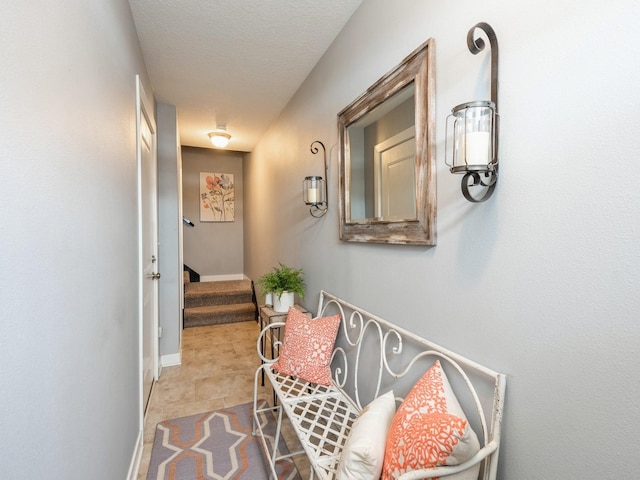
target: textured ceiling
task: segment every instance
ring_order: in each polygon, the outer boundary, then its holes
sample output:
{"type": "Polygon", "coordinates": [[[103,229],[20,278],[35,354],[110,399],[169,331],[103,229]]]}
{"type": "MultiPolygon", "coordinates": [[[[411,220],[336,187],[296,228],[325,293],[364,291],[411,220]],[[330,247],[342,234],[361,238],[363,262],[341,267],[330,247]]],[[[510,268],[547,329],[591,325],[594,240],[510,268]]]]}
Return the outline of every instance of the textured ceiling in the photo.
{"type": "Polygon", "coordinates": [[[227,149],[250,152],[266,129],[277,117],[358,6],[363,0],[129,0],[154,94],[159,102],[176,105],[182,145],[211,148],[207,133],[224,123],[232,137],[227,149]]]}

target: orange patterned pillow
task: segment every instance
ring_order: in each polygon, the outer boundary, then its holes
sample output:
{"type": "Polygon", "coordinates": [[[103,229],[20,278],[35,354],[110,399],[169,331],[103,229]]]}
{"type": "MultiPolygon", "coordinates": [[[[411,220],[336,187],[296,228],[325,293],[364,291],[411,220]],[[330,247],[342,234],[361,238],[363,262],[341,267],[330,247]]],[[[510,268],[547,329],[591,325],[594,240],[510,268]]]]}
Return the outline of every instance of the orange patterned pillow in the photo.
{"type": "Polygon", "coordinates": [[[296,376],[306,381],[327,386],[331,384],[331,377],[330,364],[336,337],[340,322],[340,315],[320,318],[310,319],[292,306],[288,312],[285,328],[283,344],[279,359],[272,367],[281,374],[296,376]]]}
{"type": "MultiPolygon", "coordinates": [[[[394,417],[387,439],[382,479],[389,480],[409,471],[431,468],[437,466],[460,464],[472,457],[480,448],[476,434],[470,427],[462,409],[457,400],[439,361],[437,359],[408,394],[394,417]]],[[[446,478],[448,479],[477,479],[479,466],[446,478]]]]}

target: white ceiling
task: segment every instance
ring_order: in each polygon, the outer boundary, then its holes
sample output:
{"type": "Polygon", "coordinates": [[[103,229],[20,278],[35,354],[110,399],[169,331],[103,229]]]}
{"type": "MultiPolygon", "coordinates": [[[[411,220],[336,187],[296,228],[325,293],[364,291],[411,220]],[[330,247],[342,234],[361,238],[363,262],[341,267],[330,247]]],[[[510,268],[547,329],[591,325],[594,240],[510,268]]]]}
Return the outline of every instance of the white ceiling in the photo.
{"type": "Polygon", "coordinates": [[[227,149],[250,152],[268,126],[274,121],[340,31],[362,0],[129,0],[153,91],[158,101],[176,106],[182,145],[212,148],[207,133],[224,123],[232,137],[227,149]]]}

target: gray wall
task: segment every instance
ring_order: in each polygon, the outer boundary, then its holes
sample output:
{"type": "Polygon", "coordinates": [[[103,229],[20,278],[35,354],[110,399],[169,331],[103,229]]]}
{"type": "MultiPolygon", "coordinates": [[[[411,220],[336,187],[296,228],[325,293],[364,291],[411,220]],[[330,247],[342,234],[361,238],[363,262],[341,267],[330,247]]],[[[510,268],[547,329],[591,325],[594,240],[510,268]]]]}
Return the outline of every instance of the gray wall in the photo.
{"type": "Polygon", "coordinates": [[[242,276],[244,271],[243,254],[244,215],[243,182],[243,154],[238,152],[190,147],[182,147],[183,169],[183,214],[195,223],[195,228],[184,228],[184,263],[205,276],[242,276]],[[234,175],[235,189],[235,222],[200,222],[199,172],[228,173],[234,175]]]}
{"type": "Polygon", "coordinates": [[[159,245],[158,267],[161,277],[158,281],[159,297],[159,326],[163,329],[159,344],[162,365],[179,363],[182,324],[182,305],[183,289],[181,252],[182,248],[181,240],[182,230],[181,195],[182,165],[180,141],[178,129],[176,106],[157,103],[156,108],[158,139],[158,230],[159,245]]]}
{"type": "Polygon", "coordinates": [[[140,427],[139,398],[138,271],[135,74],[146,75],[127,0],[99,1],[71,0],[62,2],[38,1],[1,3],[0,56],[2,60],[0,108],[0,293],[0,421],[3,433],[0,443],[0,471],[3,478],[43,478],[109,480],[126,478],[140,427]]]}
{"type": "Polygon", "coordinates": [[[638,59],[640,4],[636,1],[588,2],[543,0],[518,2],[461,0],[454,2],[397,0],[391,9],[388,1],[366,0],[245,163],[246,190],[245,271],[254,278],[268,270],[279,260],[304,269],[308,287],[304,305],[315,310],[319,289],[324,288],[364,308],[508,375],[503,448],[500,457],[499,479],[636,478],[640,465],[636,407],[640,392],[638,353],[640,349],[640,229],[639,225],[640,197],[636,176],[640,99],[638,59]],[[340,243],[338,239],[336,114],[430,36],[436,39],[436,136],[438,211],[438,244],[433,248],[340,243]],[[501,168],[499,184],[493,198],[483,204],[469,204],[460,193],[460,176],[451,175],[444,163],[445,118],[456,104],[489,98],[487,57],[470,54],[465,43],[468,29],[481,20],[493,25],[500,43],[501,168]],[[330,151],[329,212],[323,219],[313,219],[302,202],[300,184],[306,175],[321,174],[321,162],[307,151],[313,140],[323,140],[330,151]]]}

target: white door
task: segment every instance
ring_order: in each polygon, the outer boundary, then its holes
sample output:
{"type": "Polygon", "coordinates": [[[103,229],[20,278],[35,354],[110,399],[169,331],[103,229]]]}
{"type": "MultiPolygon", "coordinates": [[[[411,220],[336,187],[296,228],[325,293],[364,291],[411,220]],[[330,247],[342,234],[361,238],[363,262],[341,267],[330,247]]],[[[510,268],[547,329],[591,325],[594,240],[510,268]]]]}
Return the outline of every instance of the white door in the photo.
{"type": "Polygon", "coordinates": [[[384,219],[416,219],[415,176],[415,161],[416,157],[415,140],[415,128],[412,127],[375,146],[375,162],[374,175],[376,204],[375,209],[375,216],[384,219]]]}
{"type": "Polygon", "coordinates": [[[158,378],[158,279],[160,275],[158,271],[157,222],[157,185],[155,124],[152,114],[153,110],[150,99],[146,95],[138,76],[137,80],[138,104],[137,127],[138,136],[137,140],[139,184],[139,198],[140,276],[141,308],[140,316],[141,392],[142,411],[145,412],[153,383],[158,378]]]}

